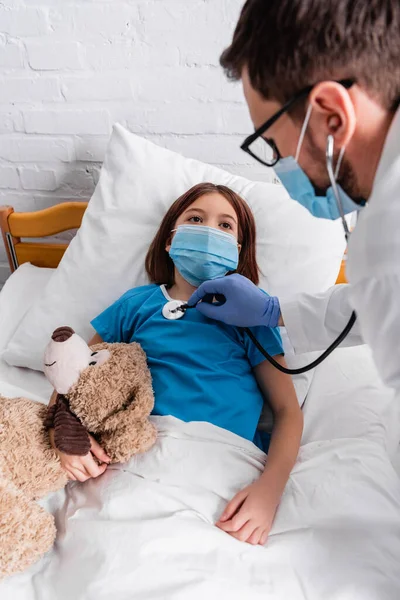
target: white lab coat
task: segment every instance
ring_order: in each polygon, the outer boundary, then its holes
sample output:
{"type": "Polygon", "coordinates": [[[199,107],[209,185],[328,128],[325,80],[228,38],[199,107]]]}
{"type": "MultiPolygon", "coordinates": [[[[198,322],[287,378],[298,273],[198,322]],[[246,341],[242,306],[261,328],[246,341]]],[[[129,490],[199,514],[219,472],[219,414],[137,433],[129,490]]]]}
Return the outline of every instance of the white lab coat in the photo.
{"type": "Polygon", "coordinates": [[[350,317],[352,310],[356,310],[357,320],[343,345],[354,345],[366,342],[371,347],[376,365],[384,382],[400,394],[400,108],[395,115],[388,133],[373,185],[373,189],[367,205],[359,214],[357,225],[350,237],[346,272],[350,284],[336,286],[318,295],[301,294],[291,298],[281,300],[281,312],[290,339],[297,353],[326,349],[344,328],[350,317]]]}

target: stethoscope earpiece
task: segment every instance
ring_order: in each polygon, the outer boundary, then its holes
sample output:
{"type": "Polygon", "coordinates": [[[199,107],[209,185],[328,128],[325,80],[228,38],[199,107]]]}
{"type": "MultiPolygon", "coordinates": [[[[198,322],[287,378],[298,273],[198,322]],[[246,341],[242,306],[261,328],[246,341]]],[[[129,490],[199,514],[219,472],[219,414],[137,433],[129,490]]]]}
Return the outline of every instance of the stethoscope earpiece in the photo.
{"type": "Polygon", "coordinates": [[[334,138],[332,134],[327,135],[326,154],[326,165],[332,189],[339,211],[347,242],[350,234],[346,220],[342,202],[336,181],[344,152],[344,148],[342,148],[335,171],[333,166],[334,156],[334,138]]]}

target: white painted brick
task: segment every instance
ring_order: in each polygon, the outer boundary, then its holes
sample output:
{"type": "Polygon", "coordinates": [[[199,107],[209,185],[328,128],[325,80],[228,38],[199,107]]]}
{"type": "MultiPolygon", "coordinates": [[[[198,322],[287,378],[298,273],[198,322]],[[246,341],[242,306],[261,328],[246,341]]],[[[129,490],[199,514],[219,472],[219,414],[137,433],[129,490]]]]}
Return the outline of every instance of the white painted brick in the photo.
{"type": "MultiPolygon", "coordinates": [[[[24,51],[22,46],[18,43],[8,42],[4,41],[4,43],[0,43],[0,69],[5,70],[23,67],[24,63],[24,51]]],[[[0,28],[1,26],[1,20],[0,22],[0,28]]]]}
{"type": "Polygon", "coordinates": [[[21,132],[25,133],[25,131],[22,113],[18,110],[19,111],[13,111],[13,115],[12,116],[13,120],[13,124],[15,132],[21,132]]]}
{"type": "MultiPolygon", "coordinates": [[[[222,42],[220,36],[212,37],[204,45],[204,32],[194,30],[191,36],[190,44],[185,44],[182,39],[182,49],[180,52],[180,60],[182,64],[190,66],[207,65],[215,66],[219,68],[219,58],[227,43],[222,42]]],[[[186,33],[184,34],[181,33],[182,38],[186,37],[186,33]]]]}
{"type": "Polygon", "coordinates": [[[0,256],[4,258],[3,259],[1,263],[0,261],[0,291],[3,286],[4,283],[11,273],[8,263],[7,261],[6,263],[6,255],[4,247],[4,245],[2,249],[1,246],[3,242],[2,243],[2,237],[0,240],[0,248],[3,252],[0,252],[0,256]]]}
{"type": "Polygon", "coordinates": [[[94,190],[95,185],[93,175],[96,165],[92,164],[77,163],[65,173],[59,188],[60,192],[64,194],[68,190],[78,190],[82,194],[84,193],[87,197],[91,196],[94,190]]]}
{"type": "Polygon", "coordinates": [[[75,138],[75,147],[76,159],[79,161],[84,161],[103,162],[107,146],[109,141],[108,137],[96,136],[87,136],[85,137],[79,137],[75,138]]]}
{"type": "Polygon", "coordinates": [[[54,192],[47,195],[43,195],[35,193],[34,197],[30,201],[30,210],[32,210],[32,206],[34,206],[35,210],[41,210],[50,207],[54,205],[56,199],[57,204],[61,204],[72,200],[76,201],[80,199],[70,194],[66,195],[62,192],[61,195],[56,195],[54,192]]]}
{"type": "Polygon", "coordinates": [[[173,43],[179,48],[182,63],[193,65],[219,65],[219,57],[223,49],[229,44],[242,2],[229,0],[229,4],[221,0],[211,3],[195,0],[188,2],[184,0],[177,1],[173,0],[165,3],[145,2],[139,5],[140,14],[143,22],[143,30],[146,38],[157,39],[157,45],[168,44],[172,42],[170,32],[174,31],[173,43]]]}
{"type": "Polygon", "coordinates": [[[137,70],[141,71],[147,67],[152,68],[156,65],[158,66],[167,65],[167,66],[178,65],[180,61],[180,49],[174,41],[172,44],[170,39],[168,43],[158,41],[154,43],[145,40],[127,39],[117,40],[109,40],[105,43],[102,39],[100,43],[86,45],[86,58],[88,66],[97,71],[113,69],[115,70],[128,69],[137,70]]]}
{"type": "Polygon", "coordinates": [[[54,190],[58,187],[58,181],[56,171],[53,169],[44,169],[32,167],[19,167],[19,172],[23,189],[28,190],[47,190],[51,191],[54,190]]]}
{"type": "Polygon", "coordinates": [[[34,206],[33,203],[33,195],[31,191],[27,191],[23,190],[20,191],[0,190],[0,206],[6,204],[12,206],[16,212],[22,212],[31,211],[34,206]]]}
{"type": "Polygon", "coordinates": [[[18,189],[20,186],[19,178],[17,169],[14,166],[0,165],[0,188],[18,189]]]}
{"type": "Polygon", "coordinates": [[[0,22],[2,32],[15,37],[22,36],[30,37],[44,34],[47,30],[46,14],[41,8],[35,7],[7,7],[0,4],[0,22]]]}
{"type": "Polygon", "coordinates": [[[166,30],[170,31],[181,27],[183,22],[187,21],[188,15],[191,11],[195,10],[196,5],[198,5],[200,0],[192,0],[188,2],[184,0],[179,1],[165,2],[158,3],[145,1],[138,4],[140,19],[143,24],[144,31],[148,36],[164,34],[166,30]]]}
{"type": "Polygon", "coordinates": [[[111,123],[119,123],[128,128],[134,133],[145,135],[149,133],[148,122],[148,109],[144,106],[140,106],[131,101],[129,102],[121,102],[111,103],[107,105],[107,110],[110,116],[111,123]]]}
{"type": "Polygon", "coordinates": [[[50,70],[54,71],[68,69],[66,70],[79,69],[84,67],[83,55],[84,49],[80,43],[67,41],[61,42],[57,42],[45,38],[42,42],[30,41],[26,45],[29,66],[34,70],[50,70]]]}
{"type": "Polygon", "coordinates": [[[8,161],[17,162],[41,162],[57,160],[67,162],[74,160],[74,145],[72,140],[68,139],[57,139],[41,138],[37,136],[30,137],[18,135],[10,136],[4,135],[0,137],[0,158],[8,161]]]}
{"type": "Polygon", "coordinates": [[[12,104],[19,103],[46,102],[50,102],[62,100],[58,78],[48,78],[20,76],[16,77],[4,76],[0,80],[0,103],[8,103],[12,104]]]}
{"type": "MultiPolygon", "coordinates": [[[[138,3],[140,18],[143,25],[143,30],[147,36],[155,36],[166,35],[169,31],[182,30],[186,31],[190,34],[193,27],[201,29],[206,33],[210,26],[221,26],[227,23],[227,18],[224,2],[220,0],[212,2],[212,6],[201,0],[169,0],[162,2],[146,1],[138,3]]],[[[189,35],[186,41],[191,40],[189,35]]]]}
{"type": "MultiPolygon", "coordinates": [[[[205,104],[195,101],[194,102],[165,104],[147,110],[146,117],[146,127],[149,133],[199,134],[214,134],[218,133],[231,134],[239,133],[245,136],[250,134],[253,129],[248,113],[241,105],[212,103],[205,104]]],[[[135,116],[127,118],[127,124],[130,129],[135,123],[135,116]]]]}
{"type": "Polygon", "coordinates": [[[178,152],[184,156],[196,159],[213,164],[222,164],[226,160],[226,156],[230,156],[230,164],[253,164],[252,158],[240,149],[240,145],[243,140],[242,136],[233,135],[221,136],[208,135],[178,136],[169,136],[150,136],[149,139],[162,146],[172,150],[178,152]]]}
{"type": "Polygon", "coordinates": [[[132,74],[121,73],[121,75],[109,76],[104,75],[73,77],[64,77],[62,85],[62,93],[66,100],[70,102],[80,101],[101,100],[111,100],[128,99],[133,98],[132,82],[133,78],[132,74]]]}
{"type": "Polygon", "coordinates": [[[81,39],[85,39],[89,36],[93,35],[107,39],[114,36],[132,36],[136,27],[139,25],[139,20],[136,2],[132,3],[121,2],[115,1],[109,4],[101,6],[94,4],[69,5],[65,6],[60,2],[56,8],[50,8],[49,15],[50,31],[57,36],[64,36],[69,37],[71,34],[81,39]]]}
{"type": "Polygon", "coordinates": [[[101,39],[94,44],[86,44],[86,58],[88,66],[92,69],[97,70],[114,70],[131,68],[134,64],[136,51],[133,44],[133,40],[127,40],[105,41],[101,39]]]}
{"type": "Polygon", "coordinates": [[[166,102],[179,102],[190,100],[233,102],[243,102],[243,95],[241,85],[237,83],[227,82],[220,68],[208,67],[196,67],[162,68],[154,67],[143,72],[135,84],[138,97],[141,101],[157,101],[161,99],[166,102]]]}
{"type": "Polygon", "coordinates": [[[111,130],[108,113],[102,109],[82,110],[78,109],[72,110],[66,110],[36,110],[24,111],[23,115],[26,133],[53,134],[109,134],[111,130]]]}
{"type": "Polygon", "coordinates": [[[14,129],[14,114],[10,111],[0,111],[0,134],[12,132],[14,129]]]}
{"type": "Polygon", "coordinates": [[[98,183],[100,177],[102,166],[103,165],[97,164],[95,165],[94,165],[92,173],[94,183],[95,187],[98,183]]]}

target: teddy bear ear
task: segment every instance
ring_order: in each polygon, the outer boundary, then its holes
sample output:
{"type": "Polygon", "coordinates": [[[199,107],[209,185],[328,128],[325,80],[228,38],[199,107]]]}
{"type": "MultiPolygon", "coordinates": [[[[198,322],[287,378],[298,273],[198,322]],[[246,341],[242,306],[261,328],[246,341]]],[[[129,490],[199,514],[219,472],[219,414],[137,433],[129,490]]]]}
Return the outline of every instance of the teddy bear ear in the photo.
{"type": "Polygon", "coordinates": [[[63,326],[54,330],[54,331],[52,335],[52,340],[53,340],[57,342],[63,342],[70,338],[75,333],[73,329],[71,327],[67,326],[63,326]]]}

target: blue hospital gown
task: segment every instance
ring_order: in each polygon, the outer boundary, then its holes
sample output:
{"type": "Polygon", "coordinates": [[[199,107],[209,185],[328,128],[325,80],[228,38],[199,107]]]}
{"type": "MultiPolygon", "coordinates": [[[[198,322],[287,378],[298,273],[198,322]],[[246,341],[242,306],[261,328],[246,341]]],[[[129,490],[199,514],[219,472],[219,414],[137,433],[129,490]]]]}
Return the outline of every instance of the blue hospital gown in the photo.
{"type": "MultiPolygon", "coordinates": [[[[180,320],[167,320],[162,315],[162,308],[170,298],[165,287],[152,284],[130,290],[92,321],[92,325],[105,342],[138,342],[145,351],[152,376],[155,398],[154,415],[171,415],[184,421],[205,421],[230,431],[262,446],[259,438],[255,438],[257,426],[263,405],[264,399],[251,370],[265,359],[246,335],[237,328],[209,319],[195,310],[188,310],[180,320]]],[[[252,331],[267,351],[272,355],[283,354],[279,330],[256,326],[252,331]]]]}

